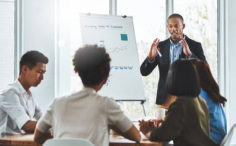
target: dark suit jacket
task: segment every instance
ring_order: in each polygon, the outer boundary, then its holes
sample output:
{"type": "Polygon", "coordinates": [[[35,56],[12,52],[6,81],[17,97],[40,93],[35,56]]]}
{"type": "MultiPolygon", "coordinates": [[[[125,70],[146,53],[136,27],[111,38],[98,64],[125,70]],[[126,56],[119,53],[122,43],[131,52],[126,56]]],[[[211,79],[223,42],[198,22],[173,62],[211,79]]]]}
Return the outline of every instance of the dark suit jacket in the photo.
{"type": "MultiPolygon", "coordinates": [[[[141,74],[144,76],[146,76],[150,74],[157,65],[158,65],[159,69],[159,73],[160,77],[159,79],[157,91],[157,95],[156,104],[161,104],[163,103],[166,96],[165,84],[168,72],[170,65],[170,38],[164,41],[158,43],[160,44],[156,47],[160,48],[160,51],[162,55],[161,59],[158,54],[155,58],[155,60],[152,64],[148,61],[148,57],[145,59],[140,68],[141,74]]],[[[192,40],[185,35],[185,39],[192,53],[192,54],[191,58],[195,58],[206,61],[201,44],[201,43],[192,40]]],[[[182,52],[179,57],[180,58],[187,58],[182,49],[182,52]]]]}

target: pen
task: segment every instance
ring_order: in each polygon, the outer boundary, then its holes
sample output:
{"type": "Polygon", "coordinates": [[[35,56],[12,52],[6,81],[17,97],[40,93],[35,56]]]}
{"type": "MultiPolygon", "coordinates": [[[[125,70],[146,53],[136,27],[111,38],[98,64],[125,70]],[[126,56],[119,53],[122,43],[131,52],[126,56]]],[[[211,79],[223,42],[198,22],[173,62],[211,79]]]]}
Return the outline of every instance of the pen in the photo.
{"type": "Polygon", "coordinates": [[[160,57],[162,57],[162,55],[158,49],[157,50],[157,51],[160,57]]]}

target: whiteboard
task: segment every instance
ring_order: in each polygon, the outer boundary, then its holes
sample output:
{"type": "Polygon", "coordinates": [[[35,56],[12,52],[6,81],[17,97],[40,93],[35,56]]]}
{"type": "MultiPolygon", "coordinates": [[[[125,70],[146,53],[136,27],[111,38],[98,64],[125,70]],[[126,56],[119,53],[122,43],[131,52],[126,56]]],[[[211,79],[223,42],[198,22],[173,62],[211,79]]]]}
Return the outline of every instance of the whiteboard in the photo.
{"type": "Polygon", "coordinates": [[[100,95],[114,98],[115,100],[132,101],[145,100],[141,75],[140,72],[140,67],[136,42],[133,24],[133,17],[128,17],[124,18],[121,16],[94,15],[88,14],[80,14],[80,21],[82,34],[83,44],[96,44],[99,46],[105,47],[111,58],[111,68],[108,80],[107,82],[98,93],[100,95]]]}

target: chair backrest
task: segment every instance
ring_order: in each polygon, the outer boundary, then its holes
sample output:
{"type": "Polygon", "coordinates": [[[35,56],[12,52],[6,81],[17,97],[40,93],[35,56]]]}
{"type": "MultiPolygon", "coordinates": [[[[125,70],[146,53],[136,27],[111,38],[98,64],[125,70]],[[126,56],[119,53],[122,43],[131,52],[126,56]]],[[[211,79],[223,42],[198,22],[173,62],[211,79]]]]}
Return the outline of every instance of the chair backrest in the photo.
{"type": "Polygon", "coordinates": [[[231,141],[236,125],[235,123],[231,128],[227,135],[225,136],[220,145],[221,146],[230,146],[231,141]]]}
{"type": "Polygon", "coordinates": [[[43,145],[44,146],[94,146],[94,144],[93,144],[89,141],[85,139],[79,138],[61,138],[59,139],[51,139],[46,141],[43,145]]]}

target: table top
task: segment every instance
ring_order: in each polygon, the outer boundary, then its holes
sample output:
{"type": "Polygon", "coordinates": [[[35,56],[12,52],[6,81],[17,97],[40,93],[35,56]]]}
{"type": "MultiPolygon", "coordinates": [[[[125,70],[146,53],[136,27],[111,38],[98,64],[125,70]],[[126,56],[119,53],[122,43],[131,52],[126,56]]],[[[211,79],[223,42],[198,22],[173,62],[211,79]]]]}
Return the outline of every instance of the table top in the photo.
{"type": "MultiPolygon", "coordinates": [[[[111,133],[109,138],[110,138],[109,146],[161,146],[163,145],[162,142],[152,142],[149,140],[143,135],[142,134],[142,139],[140,143],[137,143],[133,141],[127,139],[119,135],[112,132],[111,133]]],[[[41,146],[41,145],[33,141],[33,137],[34,137],[33,133],[31,134],[23,134],[15,135],[3,138],[0,139],[0,146],[41,146]]],[[[143,119],[141,118],[133,118],[132,120],[135,126],[138,128],[138,120],[143,119]]],[[[143,118],[146,119],[148,118],[143,118]]]]}
{"type": "Polygon", "coordinates": [[[133,141],[127,139],[119,135],[115,135],[111,134],[110,137],[110,139],[109,146],[162,146],[162,143],[160,142],[151,142],[151,141],[147,139],[143,139],[143,137],[140,143],[137,143],[133,141]]]}
{"type": "MultiPolygon", "coordinates": [[[[20,134],[18,135],[14,135],[9,137],[1,138],[0,141],[0,146],[41,146],[41,145],[33,141],[34,134],[20,134]]],[[[133,141],[127,139],[119,135],[114,134],[110,134],[110,140],[109,145],[112,146],[147,146],[162,146],[162,143],[160,142],[152,142],[147,139],[141,139],[143,140],[139,143],[136,143],[133,141]]]]}
{"type": "Polygon", "coordinates": [[[41,144],[37,144],[37,143],[33,141],[33,137],[34,137],[33,133],[31,134],[23,134],[15,135],[3,138],[0,139],[0,146],[41,146],[41,144]]]}

